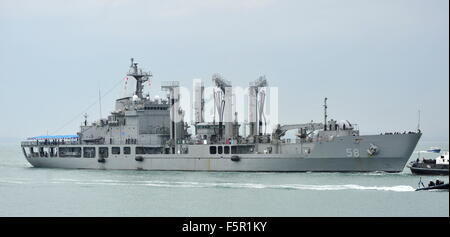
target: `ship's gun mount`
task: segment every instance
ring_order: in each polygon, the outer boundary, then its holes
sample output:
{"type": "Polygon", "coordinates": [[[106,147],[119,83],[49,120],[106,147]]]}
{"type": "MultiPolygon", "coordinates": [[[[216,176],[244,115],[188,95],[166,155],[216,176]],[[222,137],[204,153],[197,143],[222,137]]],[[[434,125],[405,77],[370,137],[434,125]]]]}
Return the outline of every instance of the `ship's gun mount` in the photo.
{"type": "Polygon", "coordinates": [[[298,124],[282,125],[278,125],[276,129],[275,128],[272,134],[272,139],[274,140],[278,140],[285,135],[287,131],[295,129],[297,129],[301,131],[299,134],[300,138],[306,138],[306,136],[315,131],[323,128],[323,123],[308,123],[304,124],[298,124]]]}

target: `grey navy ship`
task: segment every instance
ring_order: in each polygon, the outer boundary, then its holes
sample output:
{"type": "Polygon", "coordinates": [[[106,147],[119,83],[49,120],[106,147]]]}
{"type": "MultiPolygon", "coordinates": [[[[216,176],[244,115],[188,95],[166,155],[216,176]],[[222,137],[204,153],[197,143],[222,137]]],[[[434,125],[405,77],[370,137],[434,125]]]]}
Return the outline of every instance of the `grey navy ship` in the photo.
{"type": "Polygon", "coordinates": [[[142,71],[133,60],[126,77],[135,79],[136,85],[134,95],[116,99],[115,110],[106,117],[89,124],[85,118],[77,135],[31,137],[21,142],[22,151],[28,162],[35,167],[82,169],[158,170],[199,171],[300,172],[371,172],[375,171],[394,172],[402,172],[422,134],[421,131],[404,133],[388,133],[372,135],[360,135],[357,126],[346,120],[341,121],[327,120],[327,106],[325,97],[323,122],[312,122],[296,124],[279,124],[268,133],[262,131],[261,104],[263,97],[257,95],[267,84],[266,77],[261,77],[249,84],[248,90],[249,111],[247,124],[250,134],[240,134],[240,122],[222,119],[226,116],[230,117],[231,97],[231,83],[217,74],[213,75],[214,85],[222,95],[216,102],[217,112],[222,112],[218,122],[204,122],[204,87],[202,82],[194,86],[194,120],[192,124],[195,132],[189,133],[189,124],[184,121],[184,113],[180,106],[179,81],[162,82],[161,89],[167,92],[167,99],[151,98],[143,94],[144,83],[152,77],[151,73],[142,71]],[[289,130],[297,131],[295,139],[284,138],[289,130]]]}

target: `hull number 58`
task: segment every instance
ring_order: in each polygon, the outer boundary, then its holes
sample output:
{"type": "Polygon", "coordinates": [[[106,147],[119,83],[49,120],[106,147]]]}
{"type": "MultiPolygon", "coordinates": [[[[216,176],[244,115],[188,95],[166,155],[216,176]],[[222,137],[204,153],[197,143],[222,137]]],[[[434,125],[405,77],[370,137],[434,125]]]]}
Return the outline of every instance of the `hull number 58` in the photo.
{"type": "Polygon", "coordinates": [[[353,157],[357,158],[361,156],[360,155],[359,149],[355,148],[356,149],[348,148],[347,147],[346,152],[347,157],[353,157]]]}

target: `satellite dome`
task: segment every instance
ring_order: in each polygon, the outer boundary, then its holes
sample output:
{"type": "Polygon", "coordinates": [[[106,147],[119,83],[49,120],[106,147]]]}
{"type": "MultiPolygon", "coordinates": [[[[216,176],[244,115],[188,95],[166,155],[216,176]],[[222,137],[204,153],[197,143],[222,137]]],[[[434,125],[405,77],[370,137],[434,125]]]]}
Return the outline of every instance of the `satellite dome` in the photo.
{"type": "Polygon", "coordinates": [[[139,99],[139,97],[135,94],[134,96],[133,94],[132,100],[134,101],[138,101],[139,99]]]}

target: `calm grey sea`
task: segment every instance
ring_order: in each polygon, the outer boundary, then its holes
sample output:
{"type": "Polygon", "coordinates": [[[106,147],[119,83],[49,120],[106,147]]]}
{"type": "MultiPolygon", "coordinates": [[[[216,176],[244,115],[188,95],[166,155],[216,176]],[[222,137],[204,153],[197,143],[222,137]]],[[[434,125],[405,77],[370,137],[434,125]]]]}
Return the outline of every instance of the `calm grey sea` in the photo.
{"type": "MultiPolygon", "coordinates": [[[[415,192],[420,176],[412,175],[407,168],[400,174],[377,173],[279,173],[201,172],[75,170],[32,168],[22,155],[19,144],[0,144],[0,216],[227,216],[444,216],[449,217],[449,192],[415,192]]],[[[448,142],[420,142],[410,160],[417,159],[418,152],[436,145],[448,151],[448,142]]],[[[448,176],[421,176],[424,182],[437,178],[449,182],[448,176]]],[[[435,158],[437,154],[420,152],[422,157],[435,158]]]]}

